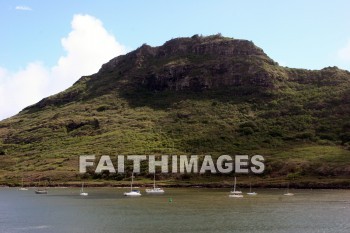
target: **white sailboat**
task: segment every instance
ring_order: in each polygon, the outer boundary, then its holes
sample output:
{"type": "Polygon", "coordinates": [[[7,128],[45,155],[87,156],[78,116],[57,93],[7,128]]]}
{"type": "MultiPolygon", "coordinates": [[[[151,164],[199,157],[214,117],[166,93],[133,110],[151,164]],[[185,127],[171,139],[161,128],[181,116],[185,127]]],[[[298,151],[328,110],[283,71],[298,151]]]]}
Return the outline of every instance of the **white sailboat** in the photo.
{"type": "Polygon", "coordinates": [[[146,189],[146,193],[151,194],[163,194],[164,192],[165,191],[161,188],[156,188],[155,181],[155,174],[154,172],[154,177],[153,188],[151,189],[146,189]]]}
{"type": "Polygon", "coordinates": [[[294,193],[290,193],[289,190],[289,182],[288,184],[286,193],[283,194],[286,196],[294,196],[294,193]]]}
{"type": "Polygon", "coordinates": [[[21,191],[29,191],[27,190],[29,189],[24,187],[23,177],[22,179],[22,183],[21,188],[18,189],[21,191]]]}
{"type": "Polygon", "coordinates": [[[34,191],[36,192],[34,193],[39,194],[47,194],[47,190],[44,190],[38,189],[34,191]]]}
{"type": "Polygon", "coordinates": [[[136,197],[141,196],[141,194],[139,190],[133,190],[133,179],[134,177],[133,172],[131,177],[132,179],[130,189],[130,191],[128,192],[124,192],[124,196],[136,197]]]}
{"type": "Polygon", "coordinates": [[[250,182],[250,191],[246,194],[252,196],[257,195],[257,193],[256,192],[252,192],[252,186],[250,182]]]}
{"type": "Polygon", "coordinates": [[[236,177],[234,177],[234,187],[233,191],[230,192],[229,197],[239,198],[243,198],[243,196],[242,191],[240,191],[236,190],[236,177]]]}
{"type": "Polygon", "coordinates": [[[88,193],[86,192],[84,192],[84,183],[83,181],[80,193],[80,196],[88,196],[88,193]]]}
{"type": "Polygon", "coordinates": [[[36,194],[47,194],[48,193],[46,188],[42,189],[40,189],[40,180],[37,188],[35,191],[36,194]]]}

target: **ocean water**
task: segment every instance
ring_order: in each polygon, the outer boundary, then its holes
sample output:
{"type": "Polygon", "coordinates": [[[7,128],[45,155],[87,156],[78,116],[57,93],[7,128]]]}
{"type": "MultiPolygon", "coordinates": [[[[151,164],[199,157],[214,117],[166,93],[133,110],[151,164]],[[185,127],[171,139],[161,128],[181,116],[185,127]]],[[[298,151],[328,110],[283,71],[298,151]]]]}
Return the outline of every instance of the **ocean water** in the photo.
{"type": "Polygon", "coordinates": [[[292,190],[296,195],[291,197],[283,196],[284,190],[272,189],[262,189],[254,190],[260,194],[253,197],[246,196],[242,199],[228,198],[229,190],[225,189],[206,189],[198,188],[176,189],[166,189],[165,195],[148,195],[143,191],[142,197],[125,197],[121,194],[128,189],[120,188],[85,188],[89,193],[89,197],[80,197],[78,188],[50,188],[47,195],[36,195],[33,189],[26,191],[19,191],[14,188],[0,188],[0,233],[59,233],[63,232],[72,233],[122,233],[133,232],[137,233],[164,232],[170,233],[175,232],[226,233],[231,232],[268,233],[350,233],[350,190],[292,190]]]}

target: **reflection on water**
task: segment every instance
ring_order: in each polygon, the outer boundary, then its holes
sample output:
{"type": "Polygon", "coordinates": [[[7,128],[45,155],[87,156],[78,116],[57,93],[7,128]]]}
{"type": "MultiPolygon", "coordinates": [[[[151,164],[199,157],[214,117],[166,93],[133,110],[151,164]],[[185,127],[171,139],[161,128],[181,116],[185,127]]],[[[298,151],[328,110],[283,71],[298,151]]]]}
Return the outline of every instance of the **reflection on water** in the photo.
{"type": "Polygon", "coordinates": [[[86,197],[79,196],[80,189],[49,189],[49,195],[35,195],[34,190],[24,191],[13,189],[0,188],[0,233],[34,232],[57,233],[61,232],[84,233],[135,232],[139,233],[160,232],[199,232],[204,233],[223,232],[241,232],[304,233],[327,232],[350,233],[350,190],[293,190],[297,195],[289,197],[283,195],[284,190],[255,190],[260,194],[251,197],[246,196],[242,199],[228,198],[229,190],[221,189],[166,189],[165,195],[148,195],[144,193],[142,197],[134,198],[123,197],[123,192],[127,189],[115,188],[86,188],[90,195],[86,197]]]}

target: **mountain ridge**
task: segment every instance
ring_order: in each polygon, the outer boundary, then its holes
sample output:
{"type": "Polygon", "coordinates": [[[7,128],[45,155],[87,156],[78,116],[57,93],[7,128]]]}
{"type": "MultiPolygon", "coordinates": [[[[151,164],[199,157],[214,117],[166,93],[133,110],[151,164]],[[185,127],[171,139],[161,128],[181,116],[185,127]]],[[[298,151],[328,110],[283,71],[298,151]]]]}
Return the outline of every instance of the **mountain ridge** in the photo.
{"type": "MultiPolygon", "coordinates": [[[[102,65],[100,69],[97,73],[90,76],[92,78],[97,78],[107,73],[113,73],[117,72],[122,75],[126,72],[129,77],[128,69],[142,69],[142,65],[148,68],[153,64],[147,64],[147,60],[151,59],[160,60],[166,57],[172,58],[165,64],[161,64],[162,70],[147,70],[147,75],[142,74],[142,80],[137,80],[133,79],[132,82],[140,82],[149,89],[156,91],[161,91],[165,89],[176,90],[202,90],[214,87],[219,87],[243,85],[247,82],[253,85],[271,88],[278,87],[278,81],[289,79],[297,82],[303,84],[310,82],[318,82],[319,85],[333,85],[338,80],[330,79],[326,80],[326,77],[338,76],[344,79],[340,81],[348,81],[349,72],[335,67],[327,67],[320,70],[311,70],[288,68],[281,67],[264,53],[262,49],[256,46],[251,41],[227,38],[220,35],[216,35],[205,37],[195,35],[190,38],[178,38],[168,41],[161,46],[156,47],[152,47],[145,44],[130,53],[113,58],[108,62],[102,65]],[[222,61],[211,64],[206,64],[209,68],[203,72],[192,77],[188,78],[189,74],[188,70],[203,69],[203,64],[199,67],[194,66],[188,59],[175,59],[179,56],[186,57],[187,54],[203,56],[216,55],[211,58],[207,57],[204,59],[214,60],[221,56],[222,61]],[[212,82],[212,77],[218,74],[228,73],[230,77],[212,82]],[[238,57],[238,61],[234,61],[234,68],[227,61],[227,57],[230,59],[238,57]],[[246,57],[250,59],[248,65],[244,64],[246,57]],[[118,66],[124,66],[128,63],[127,69],[122,69],[118,66]],[[250,77],[242,77],[242,74],[250,74],[250,77]],[[202,76],[209,76],[209,78],[202,80],[202,76]],[[256,65],[254,62],[261,63],[256,65]],[[262,61],[267,64],[261,64],[262,61]],[[305,78],[311,75],[311,78],[305,78]]],[[[84,76],[75,83],[84,82],[88,77],[84,76]]],[[[41,106],[45,99],[37,104],[41,106]]],[[[137,72],[134,76],[138,76],[137,72]]],[[[68,95],[68,99],[72,97],[68,95]]],[[[75,96],[73,92],[71,95],[75,96]]]]}

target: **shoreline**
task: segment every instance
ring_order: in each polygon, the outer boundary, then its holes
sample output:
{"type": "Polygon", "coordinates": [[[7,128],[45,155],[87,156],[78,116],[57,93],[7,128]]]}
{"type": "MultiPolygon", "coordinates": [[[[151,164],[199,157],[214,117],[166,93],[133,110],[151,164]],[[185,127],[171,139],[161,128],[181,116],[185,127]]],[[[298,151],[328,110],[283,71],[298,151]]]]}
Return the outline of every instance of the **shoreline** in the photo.
{"type": "MultiPolygon", "coordinates": [[[[72,182],[65,182],[45,185],[44,187],[53,188],[77,188],[81,187],[81,183],[84,182],[84,187],[101,188],[113,187],[120,188],[126,188],[130,187],[130,183],[118,183],[120,184],[109,182],[97,182],[76,181],[72,182]]],[[[348,182],[322,183],[313,183],[305,182],[295,183],[291,182],[289,187],[293,189],[350,189],[350,181],[348,182]]],[[[168,188],[210,188],[223,189],[232,188],[232,184],[222,183],[224,184],[214,183],[206,183],[190,184],[186,183],[172,184],[157,184],[157,187],[168,188]]],[[[257,183],[259,184],[252,184],[252,188],[257,188],[286,189],[286,184],[280,184],[257,183]]],[[[135,182],[134,185],[136,187],[144,188],[153,186],[153,183],[139,183],[135,182]]],[[[8,187],[9,188],[21,187],[21,185],[8,183],[9,184],[4,183],[0,184],[0,188],[8,187]]],[[[30,183],[28,184],[24,184],[24,187],[36,187],[36,183],[30,183]]],[[[238,184],[240,188],[249,188],[250,186],[246,184],[238,184]]]]}

